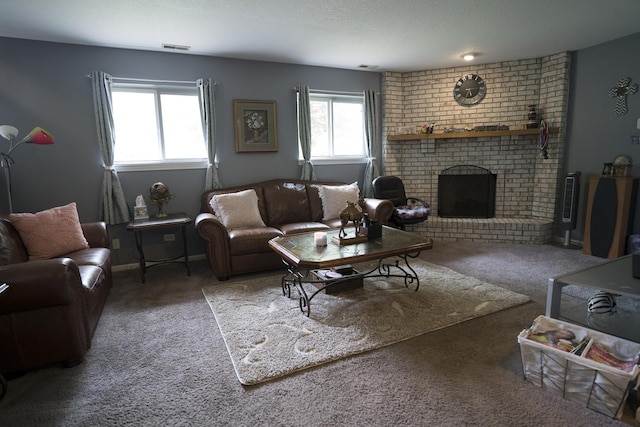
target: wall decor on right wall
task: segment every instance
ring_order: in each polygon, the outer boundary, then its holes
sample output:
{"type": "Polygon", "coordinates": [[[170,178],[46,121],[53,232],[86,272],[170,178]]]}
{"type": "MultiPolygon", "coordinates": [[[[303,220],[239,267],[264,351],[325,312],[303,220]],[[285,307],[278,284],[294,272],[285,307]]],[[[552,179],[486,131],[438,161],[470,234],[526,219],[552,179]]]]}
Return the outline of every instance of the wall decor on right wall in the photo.
{"type": "Polygon", "coordinates": [[[617,97],[616,102],[615,113],[618,115],[623,115],[627,113],[627,95],[634,94],[636,93],[638,87],[635,83],[630,85],[631,79],[627,77],[628,78],[622,78],[618,81],[617,86],[610,89],[609,94],[612,97],[617,97]]]}

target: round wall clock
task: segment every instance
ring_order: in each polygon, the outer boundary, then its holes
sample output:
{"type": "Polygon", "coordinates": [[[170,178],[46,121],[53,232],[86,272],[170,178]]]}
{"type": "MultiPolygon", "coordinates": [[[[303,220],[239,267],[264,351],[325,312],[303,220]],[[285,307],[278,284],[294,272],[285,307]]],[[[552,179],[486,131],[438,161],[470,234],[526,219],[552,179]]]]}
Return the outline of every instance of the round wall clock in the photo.
{"type": "Polygon", "coordinates": [[[486,94],[486,85],[483,79],[479,76],[475,74],[469,74],[460,78],[455,85],[453,92],[454,99],[462,106],[471,106],[476,104],[483,100],[486,94]]]}

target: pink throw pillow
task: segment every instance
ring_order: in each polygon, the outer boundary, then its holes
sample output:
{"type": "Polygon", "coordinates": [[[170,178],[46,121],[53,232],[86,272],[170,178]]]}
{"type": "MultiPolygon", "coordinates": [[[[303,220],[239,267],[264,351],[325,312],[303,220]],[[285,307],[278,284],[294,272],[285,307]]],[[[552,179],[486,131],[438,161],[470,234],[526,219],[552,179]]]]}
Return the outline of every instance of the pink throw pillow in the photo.
{"type": "Polygon", "coordinates": [[[9,219],[20,234],[28,253],[30,261],[54,258],[71,252],[90,247],[81,229],[76,203],[73,202],[67,205],[53,208],[33,214],[27,213],[10,214],[9,219]]]}

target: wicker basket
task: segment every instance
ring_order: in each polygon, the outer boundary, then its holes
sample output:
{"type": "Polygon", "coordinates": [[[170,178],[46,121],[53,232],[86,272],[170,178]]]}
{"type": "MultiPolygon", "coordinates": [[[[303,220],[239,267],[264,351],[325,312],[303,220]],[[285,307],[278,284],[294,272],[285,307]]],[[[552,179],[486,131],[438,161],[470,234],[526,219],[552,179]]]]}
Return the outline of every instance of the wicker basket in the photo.
{"type": "Polygon", "coordinates": [[[600,343],[611,349],[615,354],[627,359],[635,358],[640,351],[640,344],[629,341],[556,319],[538,316],[530,329],[523,330],[518,336],[520,346],[525,379],[533,384],[561,395],[566,399],[576,402],[598,412],[617,418],[621,417],[629,391],[635,384],[640,373],[640,367],[636,364],[628,371],[604,364],[586,357],[593,345],[600,343]],[[534,331],[546,328],[554,328],[572,331],[578,340],[585,339],[586,345],[580,356],[528,338],[534,331]]]}

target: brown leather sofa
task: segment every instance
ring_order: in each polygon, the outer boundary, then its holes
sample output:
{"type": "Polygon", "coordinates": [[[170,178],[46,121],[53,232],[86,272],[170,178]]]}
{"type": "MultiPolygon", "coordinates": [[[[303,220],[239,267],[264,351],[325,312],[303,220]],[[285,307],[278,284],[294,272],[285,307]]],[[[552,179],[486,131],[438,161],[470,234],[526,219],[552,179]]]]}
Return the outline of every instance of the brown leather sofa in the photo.
{"type": "MultiPolygon", "coordinates": [[[[219,280],[226,280],[232,275],[281,268],[283,264],[280,258],[268,245],[269,240],[278,236],[295,233],[324,230],[341,227],[340,219],[336,219],[323,222],[323,206],[318,190],[320,185],[345,185],[341,182],[326,182],[289,179],[276,179],[247,185],[204,192],[201,201],[201,212],[195,220],[195,226],[198,233],[205,241],[207,257],[213,272],[219,280]],[[237,192],[254,188],[258,197],[258,206],[260,215],[266,226],[262,227],[228,230],[216,215],[210,204],[213,195],[237,192]]],[[[365,209],[370,219],[386,225],[395,207],[390,201],[378,199],[365,199],[365,209]]]]}
{"type": "Polygon", "coordinates": [[[10,287],[0,295],[0,374],[15,373],[60,363],[69,366],[79,363],[91,345],[91,340],[112,285],[111,260],[107,230],[104,222],[80,224],[84,235],[90,247],[72,252],[62,257],[43,260],[28,261],[28,254],[20,235],[8,218],[1,218],[0,223],[0,283],[7,283],[10,287]]]}

